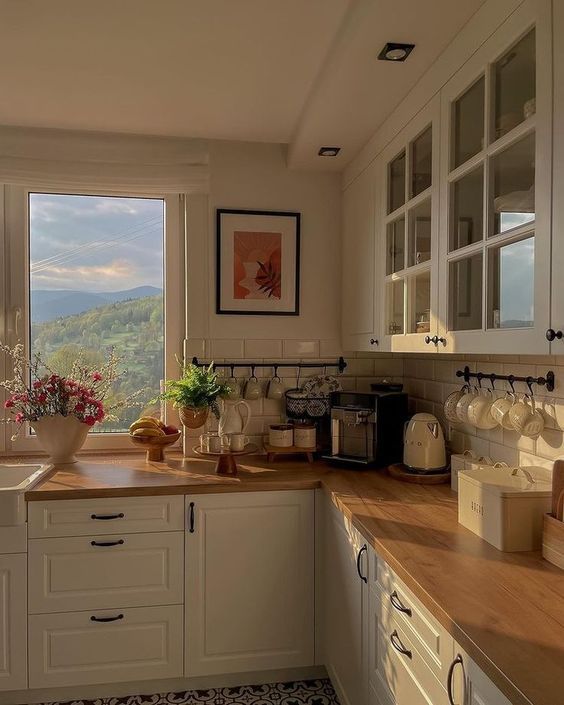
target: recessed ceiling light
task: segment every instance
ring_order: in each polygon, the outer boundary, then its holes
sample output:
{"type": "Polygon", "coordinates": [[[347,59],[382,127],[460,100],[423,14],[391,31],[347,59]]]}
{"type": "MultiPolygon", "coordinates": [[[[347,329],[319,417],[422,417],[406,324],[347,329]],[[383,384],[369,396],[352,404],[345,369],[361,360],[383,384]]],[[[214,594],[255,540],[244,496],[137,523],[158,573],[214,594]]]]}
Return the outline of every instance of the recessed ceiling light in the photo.
{"type": "Polygon", "coordinates": [[[411,52],[415,46],[414,44],[388,42],[381,51],[378,56],[379,60],[398,62],[406,61],[405,60],[411,52]]]}
{"type": "Polygon", "coordinates": [[[337,156],[341,149],[340,147],[332,146],[326,146],[320,148],[318,152],[318,156],[324,156],[333,157],[337,156]]]}

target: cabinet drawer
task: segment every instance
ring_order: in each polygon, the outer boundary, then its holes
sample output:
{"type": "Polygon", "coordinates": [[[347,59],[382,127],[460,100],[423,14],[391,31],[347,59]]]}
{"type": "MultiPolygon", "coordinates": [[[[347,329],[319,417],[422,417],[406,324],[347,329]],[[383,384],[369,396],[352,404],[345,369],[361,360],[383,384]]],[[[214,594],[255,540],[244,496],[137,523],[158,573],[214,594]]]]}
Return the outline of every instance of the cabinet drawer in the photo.
{"type": "Polygon", "coordinates": [[[408,703],[412,705],[448,705],[448,698],[446,690],[417,650],[417,645],[413,636],[403,629],[394,615],[390,614],[388,618],[383,615],[382,628],[377,629],[378,649],[380,664],[378,670],[378,677],[372,686],[384,693],[388,692],[398,704],[408,703]],[[399,649],[408,652],[402,654],[399,649]]]}
{"type": "Polygon", "coordinates": [[[167,606],[105,611],[68,613],[29,616],[29,684],[31,688],[107,683],[178,677],[182,675],[183,649],[182,633],[183,623],[183,606],[167,606]]]}
{"type": "Polygon", "coordinates": [[[417,645],[418,650],[428,666],[442,683],[446,683],[446,679],[449,667],[453,657],[454,641],[452,637],[383,561],[378,561],[377,570],[378,579],[376,585],[371,588],[378,595],[382,609],[380,616],[383,627],[386,631],[391,623],[391,618],[400,625],[417,645]]]}
{"type": "Polygon", "coordinates": [[[184,530],[184,496],[174,496],[128,497],[122,498],[63,500],[40,502],[28,502],[28,530],[30,538],[94,535],[184,530]]]}
{"type": "Polygon", "coordinates": [[[29,541],[28,557],[29,565],[29,610],[30,614],[91,609],[176,604],[183,602],[184,533],[180,532],[165,532],[153,534],[134,534],[85,537],[34,539],[29,541]]]}

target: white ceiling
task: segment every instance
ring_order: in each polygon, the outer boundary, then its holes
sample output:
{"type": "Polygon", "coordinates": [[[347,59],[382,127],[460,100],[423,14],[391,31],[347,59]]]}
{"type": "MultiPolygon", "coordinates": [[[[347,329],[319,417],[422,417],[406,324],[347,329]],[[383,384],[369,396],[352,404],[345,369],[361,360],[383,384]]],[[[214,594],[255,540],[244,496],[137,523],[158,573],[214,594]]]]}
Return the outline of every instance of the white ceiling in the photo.
{"type": "Polygon", "coordinates": [[[227,0],[0,0],[0,124],[49,127],[289,143],[292,164],[306,167],[341,168],[349,161],[484,0],[227,0]],[[418,45],[405,65],[375,61],[378,52],[386,41],[411,41],[418,45]],[[322,163],[316,155],[320,144],[341,144],[342,156],[322,163]]]}

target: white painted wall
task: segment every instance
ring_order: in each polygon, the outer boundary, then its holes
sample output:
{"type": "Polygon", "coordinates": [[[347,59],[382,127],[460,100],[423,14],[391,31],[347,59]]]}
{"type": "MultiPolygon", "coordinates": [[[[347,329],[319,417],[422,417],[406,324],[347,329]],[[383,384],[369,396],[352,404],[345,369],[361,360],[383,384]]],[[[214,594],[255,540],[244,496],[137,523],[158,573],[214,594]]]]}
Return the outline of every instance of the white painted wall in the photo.
{"type": "Polygon", "coordinates": [[[285,150],[282,145],[216,141],[209,143],[210,188],[207,225],[196,211],[204,207],[197,200],[193,208],[193,228],[188,221],[188,312],[187,330],[189,338],[227,339],[239,338],[269,339],[339,339],[340,313],[340,240],[341,194],[339,174],[292,171],[287,168],[285,150]],[[215,214],[216,208],[232,208],[299,211],[301,215],[301,314],[295,317],[215,315],[215,214]],[[207,272],[201,272],[202,260],[198,254],[206,251],[207,272]]]}

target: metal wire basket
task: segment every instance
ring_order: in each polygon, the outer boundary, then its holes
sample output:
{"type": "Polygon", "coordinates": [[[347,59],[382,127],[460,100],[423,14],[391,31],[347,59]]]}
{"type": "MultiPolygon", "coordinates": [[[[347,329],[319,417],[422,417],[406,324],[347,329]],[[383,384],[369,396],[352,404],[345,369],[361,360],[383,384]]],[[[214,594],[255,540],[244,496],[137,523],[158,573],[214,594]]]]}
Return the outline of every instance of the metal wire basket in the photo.
{"type": "Polygon", "coordinates": [[[286,414],[289,418],[302,419],[306,418],[313,419],[318,419],[330,415],[330,402],[329,397],[323,396],[313,396],[305,395],[302,389],[297,388],[287,390],[285,394],[286,400],[286,414]]]}

